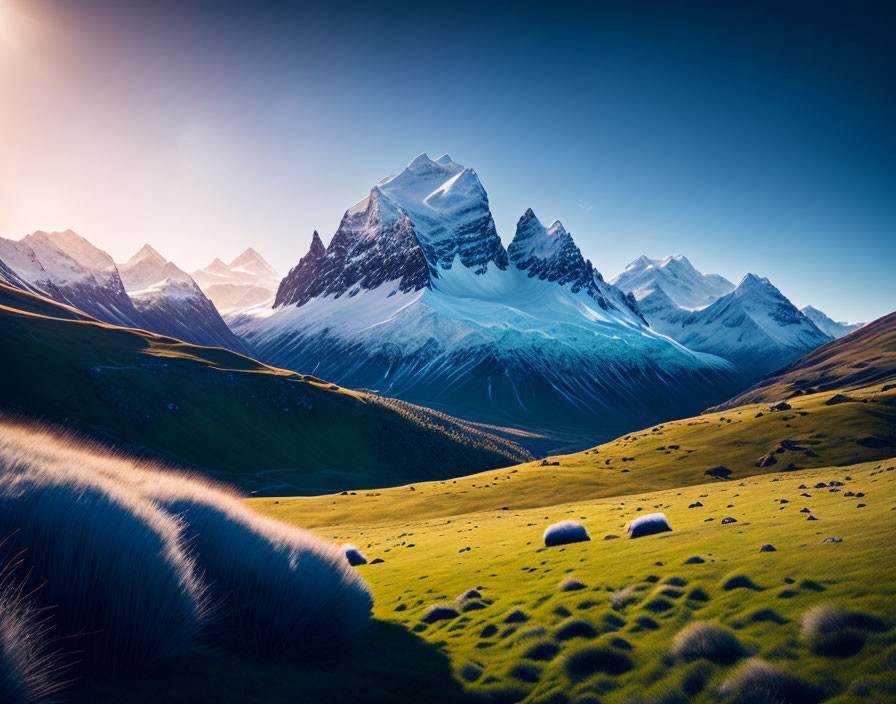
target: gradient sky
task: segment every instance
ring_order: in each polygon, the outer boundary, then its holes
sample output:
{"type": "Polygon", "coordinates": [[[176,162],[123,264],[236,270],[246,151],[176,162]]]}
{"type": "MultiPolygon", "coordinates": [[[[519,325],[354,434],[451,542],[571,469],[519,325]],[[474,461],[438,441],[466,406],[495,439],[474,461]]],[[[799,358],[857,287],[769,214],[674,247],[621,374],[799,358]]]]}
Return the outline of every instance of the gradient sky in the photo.
{"type": "Polygon", "coordinates": [[[896,60],[889,3],[516,3],[341,2],[305,7],[298,3],[198,1],[0,0],[0,235],[17,238],[36,229],[74,229],[122,261],[147,241],[188,271],[219,257],[230,260],[251,244],[284,274],[306,251],[314,228],[329,242],[345,209],[419,153],[446,154],[479,172],[505,244],[527,206],[546,222],[559,218],[608,279],[639,255],[686,254],[698,268],[737,280],[748,271],[767,276],[799,306],[811,303],[839,320],[869,320],[896,309],[896,60]]]}

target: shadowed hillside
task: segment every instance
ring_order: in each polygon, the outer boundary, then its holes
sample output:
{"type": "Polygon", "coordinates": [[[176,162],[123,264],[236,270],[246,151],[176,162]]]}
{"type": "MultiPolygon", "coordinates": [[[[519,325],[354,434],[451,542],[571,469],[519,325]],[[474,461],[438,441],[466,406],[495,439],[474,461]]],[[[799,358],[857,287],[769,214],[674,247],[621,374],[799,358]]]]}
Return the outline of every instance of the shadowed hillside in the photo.
{"type": "Polygon", "coordinates": [[[887,382],[896,382],[896,311],[876,320],[842,337],[823,345],[783,368],[770,374],[742,394],[709,410],[721,410],[751,403],[768,402],[804,394],[836,389],[845,390],[887,382]]]}
{"type": "Polygon", "coordinates": [[[220,348],[198,347],[175,339],[104,324],[42,298],[3,286],[0,290],[0,366],[0,406],[8,412],[36,417],[80,431],[138,454],[172,460],[215,473],[254,491],[283,494],[312,493],[340,488],[382,486],[429,478],[442,478],[487,467],[502,466],[532,457],[513,442],[438,412],[340,388],[310,376],[282,371],[220,348]]]}

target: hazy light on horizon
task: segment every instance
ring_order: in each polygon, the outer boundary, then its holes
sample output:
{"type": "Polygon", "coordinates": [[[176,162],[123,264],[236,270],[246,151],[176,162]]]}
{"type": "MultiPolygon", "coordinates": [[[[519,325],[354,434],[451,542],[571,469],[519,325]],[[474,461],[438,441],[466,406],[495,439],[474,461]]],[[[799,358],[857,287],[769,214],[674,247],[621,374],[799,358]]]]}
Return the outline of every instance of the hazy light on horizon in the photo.
{"type": "Polygon", "coordinates": [[[638,3],[629,8],[570,4],[544,11],[535,6],[454,4],[432,8],[389,3],[308,9],[269,1],[254,8],[239,3],[0,0],[0,146],[0,235],[17,238],[35,230],[75,230],[122,262],[147,243],[188,271],[254,247],[283,274],[306,252],[314,228],[329,242],[345,209],[419,153],[446,154],[477,171],[489,195],[499,232],[508,244],[519,216],[530,206],[545,223],[559,218],[608,280],[641,253],[656,258],[683,253],[701,270],[722,274],[736,283],[748,270],[767,277],[798,305],[813,304],[836,319],[866,320],[896,309],[891,267],[896,255],[896,140],[894,136],[894,53],[881,18],[842,10],[801,15],[796,4],[721,8],[638,3]]]}

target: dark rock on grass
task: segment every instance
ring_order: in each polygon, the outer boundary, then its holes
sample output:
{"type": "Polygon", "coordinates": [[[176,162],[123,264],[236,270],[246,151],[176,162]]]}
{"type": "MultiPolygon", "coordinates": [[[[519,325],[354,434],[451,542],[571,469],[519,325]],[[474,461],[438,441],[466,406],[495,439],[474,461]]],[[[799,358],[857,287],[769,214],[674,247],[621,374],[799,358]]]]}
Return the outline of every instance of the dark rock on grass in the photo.
{"type": "Polygon", "coordinates": [[[738,520],[732,517],[726,517],[721,520],[721,524],[725,525],[738,522],[736,521],[738,520]]]}
{"type": "Polygon", "coordinates": [[[838,393],[833,396],[824,402],[824,405],[829,406],[850,402],[856,402],[856,399],[840,393],[838,393]]]}
{"type": "Polygon", "coordinates": [[[836,537],[827,537],[821,542],[826,543],[839,543],[843,542],[842,538],[836,537]]]}
{"type": "Polygon", "coordinates": [[[568,576],[559,584],[559,590],[563,592],[568,592],[581,590],[586,588],[586,585],[577,579],[571,576],[568,576]]]}
{"type": "Polygon", "coordinates": [[[385,561],[381,558],[373,558],[375,559],[371,560],[369,564],[373,565],[376,564],[380,564],[384,562],[385,561]]]}
{"type": "Polygon", "coordinates": [[[830,604],[821,604],[810,609],[801,618],[801,634],[813,652],[820,655],[839,657],[853,655],[861,650],[870,634],[880,632],[886,629],[885,623],[875,617],[861,612],[842,610],[830,604]]]}
{"type": "Polygon", "coordinates": [[[548,661],[553,659],[559,651],[559,646],[549,639],[543,638],[531,643],[523,653],[523,657],[531,660],[540,661],[548,661]]]}
{"type": "Polygon", "coordinates": [[[694,660],[703,659],[719,664],[728,665],[733,663],[745,655],[745,650],[738,638],[730,630],[710,621],[697,621],[687,626],[674,637],[671,653],[676,657],[689,662],[694,660]]]}
{"type": "Polygon", "coordinates": [[[811,514],[809,515],[808,515],[806,520],[809,521],[815,521],[820,520],[813,515],[811,514]]]}
{"type": "Polygon", "coordinates": [[[472,588],[465,591],[459,595],[456,599],[456,601],[461,602],[470,599],[481,599],[482,597],[480,592],[472,588]]]}
{"type": "Polygon", "coordinates": [[[722,589],[726,591],[743,588],[758,591],[762,590],[750,578],[745,575],[738,574],[730,577],[725,580],[722,585],[722,589]]]}
{"type": "Polygon", "coordinates": [[[687,559],[683,564],[689,565],[692,564],[701,564],[705,563],[705,559],[698,556],[694,556],[687,559]]]}
{"type": "Polygon", "coordinates": [[[420,620],[424,623],[429,624],[444,620],[450,620],[459,616],[459,612],[453,608],[445,606],[436,605],[429,608],[429,609],[420,620]]]}
{"type": "Polygon", "coordinates": [[[774,552],[777,550],[776,549],[773,545],[769,544],[765,544],[760,547],[760,552],[774,552]]]}
{"type": "Polygon", "coordinates": [[[703,507],[703,505],[701,502],[697,501],[698,502],[691,503],[687,508],[703,507]]]}
{"type": "Polygon", "coordinates": [[[777,460],[774,453],[769,453],[759,458],[755,464],[755,466],[760,467],[767,467],[775,464],[777,460]]]}
{"type": "Polygon", "coordinates": [[[627,655],[608,646],[587,646],[567,655],[564,659],[563,664],[564,668],[571,679],[576,680],[586,679],[595,674],[600,673],[611,675],[620,675],[632,669],[632,661],[627,655]]]}
{"type": "Polygon", "coordinates": [[[555,631],[555,638],[560,641],[566,641],[575,638],[583,638],[590,639],[594,638],[599,634],[591,623],[583,619],[571,619],[560,624],[555,631]]]}
{"type": "Polygon", "coordinates": [[[782,669],[757,659],[752,659],[727,678],[720,688],[719,693],[733,704],[819,704],[823,698],[821,691],[809,682],[782,669]]]}
{"type": "Polygon", "coordinates": [[[770,409],[772,411],[782,411],[791,410],[792,406],[784,401],[778,403],[771,406],[770,409]]]}
{"type": "Polygon", "coordinates": [[[521,623],[525,622],[529,620],[529,616],[522,611],[518,609],[514,609],[506,615],[503,621],[505,623],[521,623]]]}
{"type": "Polygon", "coordinates": [[[723,479],[727,479],[731,476],[732,472],[731,470],[723,466],[715,466],[705,471],[704,475],[716,478],[723,479]]]}
{"type": "Polygon", "coordinates": [[[406,603],[400,603],[395,607],[394,611],[398,612],[402,612],[406,610],[408,608],[406,603]]]}
{"type": "Polygon", "coordinates": [[[620,536],[612,534],[607,534],[609,535],[605,535],[603,539],[606,541],[609,540],[618,539],[621,537],[620,536]]]}

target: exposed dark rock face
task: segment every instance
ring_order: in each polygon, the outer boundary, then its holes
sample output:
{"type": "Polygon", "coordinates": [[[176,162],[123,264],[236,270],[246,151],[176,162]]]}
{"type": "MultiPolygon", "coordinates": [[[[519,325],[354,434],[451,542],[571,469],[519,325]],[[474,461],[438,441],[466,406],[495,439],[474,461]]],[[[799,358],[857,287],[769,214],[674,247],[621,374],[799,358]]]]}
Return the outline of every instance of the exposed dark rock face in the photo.
{"type": "Polygon", "coordinates": [[[429,274],[427,264],[410,217],[382,203],[382,196],[375,188],[364,207],[347,211],[327,250],[315,230],[309,251],[281,282],[275,300],[275,307],[292,304],[299,306],[318,296],[354,294],[363,289],[373,289],[388,281],[396,281],[398,291],[407,292],[429,287],[429,274]]]}

